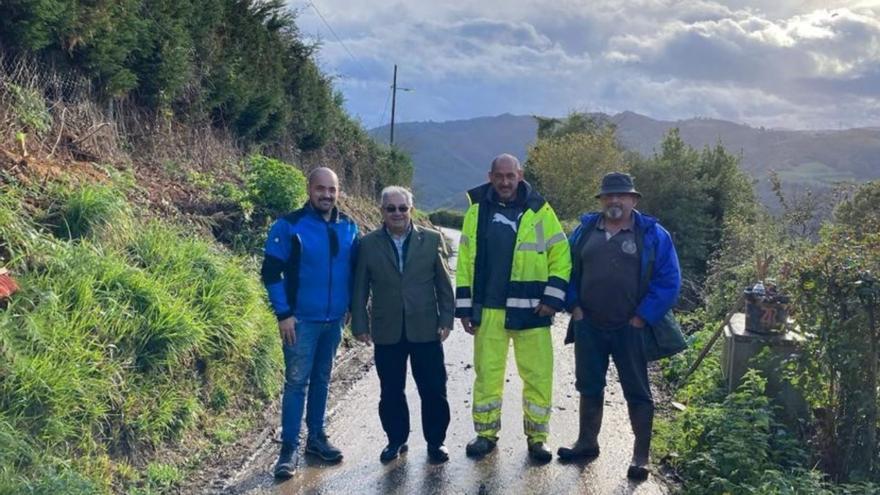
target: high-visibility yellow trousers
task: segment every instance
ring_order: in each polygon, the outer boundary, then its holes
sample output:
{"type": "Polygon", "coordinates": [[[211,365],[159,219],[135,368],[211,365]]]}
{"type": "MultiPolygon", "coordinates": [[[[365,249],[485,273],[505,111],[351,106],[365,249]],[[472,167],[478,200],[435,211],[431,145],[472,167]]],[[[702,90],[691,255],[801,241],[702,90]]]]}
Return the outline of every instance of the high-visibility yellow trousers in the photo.
{"type": "Polygon", "coordinates": [[[518,372],[523,382],[523,417],[524,431],[530,443],[546,441],[549,431],[553,374],[553,348],[549,327],[521,330],[505,330],[505,309],[484,309],[482,310],[481,323],[476,333],[474,343],[474,365],[476,376],[473,392],[473,419],[477,435],[496,440],[501,426],[501,410],[506,363],[509,346],[512,339],[518,372]]]}

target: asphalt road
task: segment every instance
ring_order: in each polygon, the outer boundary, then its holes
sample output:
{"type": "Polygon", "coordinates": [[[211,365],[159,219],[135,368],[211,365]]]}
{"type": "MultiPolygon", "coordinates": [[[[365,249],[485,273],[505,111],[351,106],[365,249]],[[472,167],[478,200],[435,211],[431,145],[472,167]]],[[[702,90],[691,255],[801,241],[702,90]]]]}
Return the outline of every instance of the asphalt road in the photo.
{"type": "MultiPolygon", "coordinates": [[[[377,412],[379,393],[378,377],[367,361],[360,369],[369,368],[341,394],[336,396],[331,384],[331,411],[328,418],[328,435],[346,456],[340,464],[326,465],[303,456],[294,478],[279,483],[273,480],[271,471],[279,446],[268,441],[256,450],[247,464],[225,482],[222,492],[252,495],[305,493],[312,494],[528,494],[561,493],[599,494],[667,494],[667,486],[653,477],[641,484],[629,482],[625,476],[631,450],[632,436],[621,391],[615,377],[609,379],[603,428],[600,437],[602,452],[600,457],[587,464],[564,464],[555,460],[545,465],[535,465],[528,459],[521,417],[521,382],[516,372],[512,346],[508,357],[507,378],[502,415],[502,428],[497,449],[483,460],[475,461],[465,456],[465,445],[474,435],[470,414],[473,379],[472,356],[473,339],[456,322],[456,328],[445,344],[445,363],[449,377],[448,392],[452,416],[446,444],[450,451],[450,461],[439,466],[429,463],[419,421],[420,405],[415,385],[410,378],[407,388],[412,428],[408,453],[386,466],[379,462],[379,453],[386,443],[377,412]]],[[[562,345],[568,316],[557,316],[552,332],[555,348],[553,415],[548,445],[554,453],[557,447],[572,442],[577,434],[577,394],[574,388],[574,361],[571,346],[562,345]]],[[[457,238],[457,231],[447,231],[447,235],[457,238]]]]}

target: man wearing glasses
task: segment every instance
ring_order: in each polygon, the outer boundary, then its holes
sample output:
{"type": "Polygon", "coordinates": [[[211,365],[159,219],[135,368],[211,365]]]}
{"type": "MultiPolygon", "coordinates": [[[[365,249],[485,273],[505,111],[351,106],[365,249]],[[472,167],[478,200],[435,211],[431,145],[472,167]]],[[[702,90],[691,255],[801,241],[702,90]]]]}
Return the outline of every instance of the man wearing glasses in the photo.
{"type": "Polygon", "coordinates": [[[410,363],[421,401],[421,421],[429,460],[440,463],[448,460],[448,451],[444,445],[450,414],[446,391],[447,378],[442,343],[448,336],[453,324],[453,291],[443,258],[444,245],[441,233],[412,224],[413,196],[406,188],[389,185],[382,192],[383,227],[367,235],[361,240],[355,272],[352,305],[352,332],[361,342],[374,344],[376,370],[380,380],[379,416],[389,442],[379,455],[382,462],[391,461],[407,450],[410,421],[405,392],[407,359],[410,363]],[[369,317],[367,307],[368,298],[371,302],[369,317]]]}

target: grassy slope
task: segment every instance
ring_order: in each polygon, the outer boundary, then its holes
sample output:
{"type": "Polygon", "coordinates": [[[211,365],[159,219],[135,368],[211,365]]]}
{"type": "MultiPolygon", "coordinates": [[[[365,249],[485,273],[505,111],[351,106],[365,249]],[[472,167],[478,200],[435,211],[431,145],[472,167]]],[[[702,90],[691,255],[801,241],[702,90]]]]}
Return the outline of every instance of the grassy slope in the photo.
{"type": "Polygon", "coordinates": [[[185,475],[185,466],[163,464],[153,452],[187,437],[200,437],[204,446],[228,441],[278,390],[282,366],[273,317],[268,310],[252,259],[232,255],[214,243],[168,222],[136,218],[125,196],[116,185],[76,186],[49,183],[47,188],[17,183],[6,174],[0,175],[0,263],[12,268],[23,289],[0,314],[0,472],[0,493],[82,493],[105,492],[158,493],[185,475]]]}

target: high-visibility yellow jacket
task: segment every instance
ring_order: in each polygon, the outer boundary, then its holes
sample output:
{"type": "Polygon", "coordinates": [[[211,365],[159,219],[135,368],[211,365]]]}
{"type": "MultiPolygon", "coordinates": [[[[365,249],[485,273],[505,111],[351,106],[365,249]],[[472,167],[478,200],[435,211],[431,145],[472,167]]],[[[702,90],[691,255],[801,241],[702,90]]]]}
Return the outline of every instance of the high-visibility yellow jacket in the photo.
{"type": "MultiPolygon", "coordinates": [[[[570,249],[565,235],[553,209],[526,181],[519,184],[519,193],[524,200],[524,211],[519,220],[510,279],[507,290],[505,328],[516,330],[551,326],[552,317],[542,317],[535,313],[535,308],[539,303],[548,305],[558,310],[563,309],[566,291],[571,269],[570,249]]],[[[470,205],[465,215],[458,255],[456,279],[456,317],[470,317],[477,326],[481,319],[482,305],[484,298],[486,257],[492,256],[492,247],[484,240],[489,219],[487,194],[492,184],[488,183],[468,191],[470,205]]]]}

